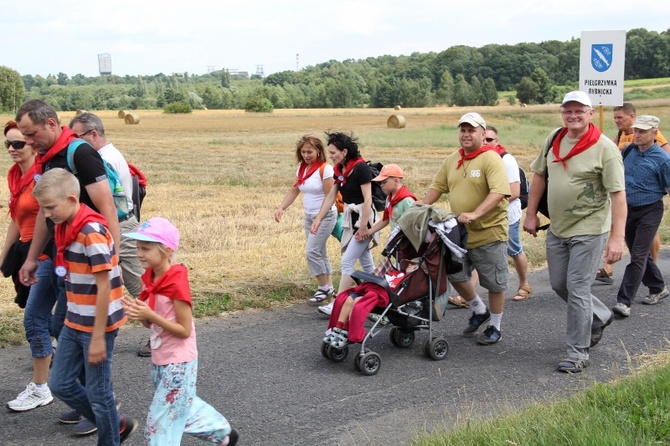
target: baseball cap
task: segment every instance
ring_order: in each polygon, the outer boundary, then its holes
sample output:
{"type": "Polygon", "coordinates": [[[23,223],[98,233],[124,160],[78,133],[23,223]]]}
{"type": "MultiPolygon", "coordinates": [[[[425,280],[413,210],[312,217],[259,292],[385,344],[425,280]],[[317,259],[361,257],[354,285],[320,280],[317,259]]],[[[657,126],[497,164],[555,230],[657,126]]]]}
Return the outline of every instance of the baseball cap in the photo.
{"type": "Polygon", "coordinates": [[[145,222],[138,228],[136,232],[125,233],[121,234],[131,239],[149,242],[161,243],[174,251],[177,249],[179,242],[179,230],[166,219],[159,217],[154,217],[145,222]]]}
{"type": "Polygon", "coordinates": [[[571,91],[566,94],[563,99],[561,106],[562,106],[569,102],[577,102],[588,107],[592,107],[592,103],[590,98],[585,92],[581,91],[571,91]]]}
{"type": "Polygon", "coordinates": [[[388,164],[383,166],[378,176],[372,179],[372,181],[382,181],[390,177],[400,178],[404,178],[404,173],[398,165],[394,164],[388,164]]]}
{"type": "Polygon", "coordinates": [[[641,115],[637,116],[636,120],[632,127],[642,130],[648,130],[658,128],[660,121],[660,119],[654,116],[650,115],[641,115]]]}
{"type": "Polygon", "coordinates": [[[474,112],[469,112],[471,113],[467,113],[461,117],[458,123],[459,128],[463,123],[469,123],[472,127],[476,127],[480,126],[485,129],[486,128],[486,124],[484,120],[478,113],[474,112]]]}

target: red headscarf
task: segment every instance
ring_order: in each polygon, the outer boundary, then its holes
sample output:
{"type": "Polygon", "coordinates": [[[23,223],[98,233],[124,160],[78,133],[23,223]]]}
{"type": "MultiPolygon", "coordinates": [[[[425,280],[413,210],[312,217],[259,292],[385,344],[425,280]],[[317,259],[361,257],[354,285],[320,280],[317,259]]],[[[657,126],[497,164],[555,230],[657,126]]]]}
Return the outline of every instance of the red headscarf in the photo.
{"type": "Polygon", "coordinates": [[[306,162],[302,162],[299,169],[298,174],[298,180],[294,183],[293,187],[297,187],[304,184],[307,179],[308,178],[319,169],[324,162],[319,160],[313,162],[308,171],[308,166],[306,162]]]}
{"type": "Polygon", "coordinates": [[[456,170],[458,170],[461,166],[465,160],[470,160],[475,158],[485,151],[491,150],[494,148],[489,145],[484,145],[478,149],[474,152],[469,154],[465,154],[464,148],[459,148],[458,151],[461,157],[457,164],[456,170]]]}
{"type": "Polygon", "coordinates": [[[567,169],[566,161],[571,158],[585,151],[594,145],[599,139],[601,135],[601,131],[590,122],[588,129],[584,135],[577,142],[565,157],[560,157],[560,143],[562,139],[567,133],[569,129],[565,128],[560,130],[558,135],[555,139],[552,148],[553,154],[556,159],[552,162],[562,162],[564,169],[567,169]]]}
{"type": "Polygon", "coordinates": [[[366,162],[360,155],[358,158],[347,161],[345,169],[342,173],[342,165],[339,163],[334,166],[335,181],[335,185],[342,185],[346,184],[347,178],[357,164],[366,162]]]}
{"type": "Polygon", "coordinates": [[[62,131],[59,137],[55,142],[48,150],[45,154],[37,154],[36,161],[36,169],[39,174],[43,173],[43,165],[47,163],[58,153],[68,146],[68,145],[72,140],[77,138],[77,136],[69,127],[61,127],[62,131]]]}
{"type": "Polygon", "coordinates": [[[395,195],[391,196],[390,193],[387,199],[387,204],[384,210],[383,218],[384,222],[390,220],[393,206],[394,206],[401,201],[406,198],[411,198],[415,201],[417,200],[414,194],[409,191],[406,186],[402,185],[395,195]]]}
{"type": "Polygon", "coordinates": [[[62,267],[67,268],[64,255],[66,248],[74,241],[81,230],[86,224],[96,222],[106,226],[106,221],[104,217],[81,202],[79,211],[69,226],[66,221],[55,226],[55,242],[57,249],[57,254],[55,263],[56,267],[62,267]]]}
{"type": "Polygon", "coordinates": [[[155,300],[157,294],[163,295],[174,300],[180,300],[186,302],[192,306],[190,287],[188,279],[188,270],[182,263],[173,265],[162,275],[154,282],[154,272],[152,268],[147,268],[142,276],[142,280],[144,287],[140,294],[139,299],[148,303],[149,307],[153,310],[155,309],[155,300]]]}

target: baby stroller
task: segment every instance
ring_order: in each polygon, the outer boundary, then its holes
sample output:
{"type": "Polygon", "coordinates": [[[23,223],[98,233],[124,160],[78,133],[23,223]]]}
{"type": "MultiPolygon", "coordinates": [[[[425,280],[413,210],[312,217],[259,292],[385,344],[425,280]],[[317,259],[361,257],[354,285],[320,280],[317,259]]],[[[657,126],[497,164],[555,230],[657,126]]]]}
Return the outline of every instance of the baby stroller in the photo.
{"type": "MultiPolygon", "coordinates": [[[[434,360],[445,360],[449,350],[449,345],[445,337],[433,335],[433,321],[439,321],[442,313],[435,308],[436,297],[447,294],[448,286],[447,274],[461,269],[465,248],[465,229],[449,214],[450,218],[445,220],[445,215],[438,211],[441,220],[438,224],[429,219],[422,225],[402,225],[403,217],[391,235],[382,254],[385,258],[373,274],[357,271],[352,275],[358,286],[347,291],[372,289],[374,302],[387,302],[382,306],[374,306],[368,301],[357,301],[353,308],[348,327],[348,343],[340,348],[323,340],[321,354],[332,362],[341,362],[347,358],[349,343],[361,343],[361,349],[354,359],[354,368],[365,375],[374,375],[380,370],[381,358],[379,354],[367,348],[367,342],[388,327],[391,344],[400,348],[409,348],[415,342],[415,332],[428,329],[428,336],[423,346],[423,353],[434,360]],[[366,333],[363,325],[370,310],[379,316],[366,333]],[[384,317],[388,318],[389,324],[383,324],[384,317]]],[[[339,294],[333,309],[329,326],[333,326],[340,312],[341,300],[339,294]]],[[[407,214],[416,207],[421,212],[436,213],[428,206],[416,205],[405,213],[407,214]]],[[[365,300],[369,293],[356,298],[365,300]]]]}

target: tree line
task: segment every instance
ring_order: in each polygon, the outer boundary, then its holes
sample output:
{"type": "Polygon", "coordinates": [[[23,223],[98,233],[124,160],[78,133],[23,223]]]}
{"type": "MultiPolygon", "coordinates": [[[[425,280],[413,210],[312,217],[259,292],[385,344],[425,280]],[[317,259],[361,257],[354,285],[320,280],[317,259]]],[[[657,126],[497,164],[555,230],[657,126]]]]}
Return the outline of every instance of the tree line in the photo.
{"type": "MultiPolygon", "coordinates": [[[[148,76],[106,76],[86,77],[80,74],[70,77],[63,72],[45,77],[21,74],[10,68],[0,66],[0,109],[11,112],[26,99],[41,98],[53,104],[58,110],[145,109],[159,109],[171,104],[182,104],[190,108],[227,109],[245,109],[255,111],[270,111],[274,108],[346,108],[403,106],[408,107],[495,105],[499,99],[499,92],[510,92],[504,95],[509,102],[538,103],[553,102],[566,91],[577,88],[579,77],[580,39],[509,45],[490,44],[479,48],[461,45],[451,47],[443,51],[396,56],[387,55],[356,60],[328,61],[296,71],[283,71],[264,77],[239,78],[224,70],[200,75],[184,73],[160,74],[148,76]]],[[[659,32],[639,28],[627,31],[625,79],[640,79],[670,77],[670,30],[659,32]]]]}

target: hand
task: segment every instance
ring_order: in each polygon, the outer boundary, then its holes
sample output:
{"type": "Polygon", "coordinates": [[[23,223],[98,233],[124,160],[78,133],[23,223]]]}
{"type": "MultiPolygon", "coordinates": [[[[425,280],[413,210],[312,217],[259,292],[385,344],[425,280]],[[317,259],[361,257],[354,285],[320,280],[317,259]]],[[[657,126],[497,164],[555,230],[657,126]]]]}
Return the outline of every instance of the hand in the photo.
{"type": "Polygon", "coordinates": [[[153,311],[151,309],[146,302],[127,296],[122,297],[122,305],[124,310],[126,314],[129,319],[134,320],[143,321],[148,319],[153,311]]]}
{"type": "Polygon", "coordinates": [[[315,235],[317,234],[321,222],[321,218],[320,220],[318,217],[314,219],[310,229],[310,232],[315,235]]]}
{"type": "Polygon", "coordinates": [[[475,213],[471,212],[465,212],[467,213],[462,213],[458,216],[457,221],[463,224],[469,224],[476,220],[477,217],[475,213]]]}
{"type": "Polygon", "coordinates": [[[38,280],[35,274],[37,270],[38,266],[38,260],[27,259],[24,263],[19,272],[19,276],[20,280],[23,285],[28,286],[37,283],[38,280]]]}
{"type": "Polygon", "coordinates": [[[279,208],[277,208],[274,213],[274,220],[279,223],[283,215],[283,210],[279,208]]]}
{"type": "Polygon", "coordinates": [[[528,233],[532,235],[533,237],[537,237],[537,229],[540,225],[539,219],[537,215],[533,215],[527,214],[523,224],[523,230],[528,233]]]}
{"type": "Polygon", "coordinates": [[[97,338],[95,336],[91,338],[89,346],[88,359],[88,363],[91,365],[97,365],[103,362],[106,358],[106,341],[104,337],[97,338]]]}
{"type": "Polygon", "coordinates": [[[365,240],[370,237],[369,229],[365,228],[359,228],[355,234],[355,238],[357,241],[361,241],[365,240]]]}
{"type": "Polygon", "coordinates": [[[611,264],[615,263],[621,260],[623,251],[624,239],[623,237],[611,236],[611,234],[607,242],[603,256],[606,263],[611,264]]]}

